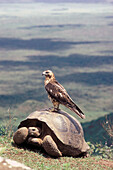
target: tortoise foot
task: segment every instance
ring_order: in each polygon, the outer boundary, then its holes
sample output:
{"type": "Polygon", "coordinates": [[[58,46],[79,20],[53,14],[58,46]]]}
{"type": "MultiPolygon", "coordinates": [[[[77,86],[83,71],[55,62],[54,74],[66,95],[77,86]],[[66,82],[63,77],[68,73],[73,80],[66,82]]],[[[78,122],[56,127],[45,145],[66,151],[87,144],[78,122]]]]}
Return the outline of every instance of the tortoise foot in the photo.
{"type": "Polygon", "coordinates": [[[43,141],[43,144],[42,145],[46,152],[51,156],[57,157],[61,157],[62,155],[62,154],[58,148],[56,144],[50,135],[49,135],[45,136],[45,137],[43,141]]]}
{"type": "Polygon", "coordinates": [[[89,157],[89,154],[86,152],[85,151],[82,155],[83,158],[85,158],[89,157]]]}
{"type": "Polygon", "coordinates": [[[27,138],[28,134],[28,129],[26,127],[22,127],[18,129],[14,134],[13,139],[16,144],[20,144],[24,143],[27,138]]]}
{"type": "Polygon", "coordinates": [[[42,144],[42,139],[38,138],[36,138],[30,137],[27,142],[29,144],[34,145],[38,147],[40,147],[42,144]]]}

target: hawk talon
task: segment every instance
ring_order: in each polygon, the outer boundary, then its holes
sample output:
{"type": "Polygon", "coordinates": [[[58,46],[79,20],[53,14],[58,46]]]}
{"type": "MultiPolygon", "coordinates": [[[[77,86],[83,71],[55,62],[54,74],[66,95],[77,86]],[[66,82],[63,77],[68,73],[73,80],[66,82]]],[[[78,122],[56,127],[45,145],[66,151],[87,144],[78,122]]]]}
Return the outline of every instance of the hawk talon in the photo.
{"type": "Polygon", "coordinates": [[[58,108],[54,108],[54,112],[59,112],[61,110],[58,108]]]}
{"type": "Polygon", "coordinates": [[[49,111],[52,112],[57,112],[61,110],[58,108],[49,108],[49,111]]]}

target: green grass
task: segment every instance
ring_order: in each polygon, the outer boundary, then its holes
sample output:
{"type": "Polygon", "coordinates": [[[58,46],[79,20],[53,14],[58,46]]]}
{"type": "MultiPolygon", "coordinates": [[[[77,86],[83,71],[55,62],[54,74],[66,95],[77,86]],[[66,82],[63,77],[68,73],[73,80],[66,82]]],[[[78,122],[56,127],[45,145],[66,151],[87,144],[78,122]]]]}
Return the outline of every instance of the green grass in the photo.
{"type": "Polygon", "coordinates": [[[5,137],[0,137],[0,156],[6,157],[20,162],[36,170],[40,169],[45,170],[53,169],[54,170],[69,170],[74,169],[72,170],[86,169],[109,169],[109,170],[113,168],[113,161],[109,159],[103,159],[101,156],[97,155],[98,156],[91,155],[87,158],[77,158],[69,157],[53,158],[49,156],[41,149],[32,149],[28,148],[28,149],[20,147],[18,147],[13,143],[12,139],[4,138],[5,137]]]}

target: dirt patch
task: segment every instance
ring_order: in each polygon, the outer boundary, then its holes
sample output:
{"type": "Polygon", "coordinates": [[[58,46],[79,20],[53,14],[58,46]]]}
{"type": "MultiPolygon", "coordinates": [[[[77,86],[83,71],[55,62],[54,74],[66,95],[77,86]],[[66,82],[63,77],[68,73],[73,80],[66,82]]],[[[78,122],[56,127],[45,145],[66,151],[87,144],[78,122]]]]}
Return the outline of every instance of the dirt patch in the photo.
{"type": "Polygon", "coordinates": [[[106,167],[113,168],[113,161],[105,160],[101,160],[103,159],[99,160],[98,162],[95,162],[95,164],[99,164],[105,166],[106,167]]]}

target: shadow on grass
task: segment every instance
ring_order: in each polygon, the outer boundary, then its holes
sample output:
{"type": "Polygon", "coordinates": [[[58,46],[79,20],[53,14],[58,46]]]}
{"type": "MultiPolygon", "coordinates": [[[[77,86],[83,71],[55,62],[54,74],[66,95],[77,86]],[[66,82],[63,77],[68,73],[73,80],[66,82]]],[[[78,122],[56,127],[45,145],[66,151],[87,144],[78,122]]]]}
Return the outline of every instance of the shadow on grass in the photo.
{"type": "Polygon", "coordinates": [[[17,50],[21,49],[36,50],[47,51],[51,51],[67,49],[72,45],[78,45],[93,44],[110,43],[107,41],[83,41],[75,42],[67,41],[63,41],[59,39],[43,38],[29,39],[29,40],[13,38],[0,38],[0,48],[6,49],[9,50],[17,50]]]}
{"type": "Polygon", "coordinates": [[[41,147],[37,147],[32,145],[26,144],[24,144],[18,145],[13,142],[11,143],[13,147],[20,149],[22,149],[34,152],[35,153],[39,153],[37,154],[41,155],[46,158],[56,159],[60,159],[61,158],[51,156],[47,154],[43,148],[41,147]]]}
{"type": "Polygon", "coordinates": [[[42,89],[44,88],[40,88],[37,90],[38,89],[34,90],[29,90],[22,93],[18,93],[9,95],[0,95],[0,106],[2,107],[13,106],[17,104],[20,104],[28,100],[34,100],[38,101],[43,102],[46,100],[46,94],[44,90],[42,89]]]}
{"type": "Polygon", "coordinates": [[[106,64],[113,64],[113,56],[109,56],[109,58],[106,54],[106,56],[89,56],[77,54],[75,54],[71,55],[67,56],[69,57],[52,55],[42,56],[27,56],[28,60],[26,61],[20,61],[4,60],[0,61],[0,66],[2,66],[2,69],[9,70],[19,69],[19,67],[28,67],[25,69],[37,70],[42,69],[51,68],[55,66],[59,68],[65,68],[70,66],[71,67],[82,67],[80,68],[89,67],[94,68],[98,66],[100,66],[106,64]]]}
{"type": "MultiPolygon", "coordinates": [[[[40,155],[41,155],[46,158],[56,159],[60,159],[60,157],[51,156],[47,154],[45,150],[41,147],[37,147],[32,145],[26,144],[24,144],[18,145],[13,142],[11,143],[13,147],[20,149],[24,149],[26,151],[27,150],[31,152],[31,151],[40,155]]],[[[89,155],[85,152],[83,153],[82,153],[79,155],[73,158],[85,158],[86,154],[87,156],[89,155]]],[[[73,156],[69,156],[67,157],[71,157],[73,156]]]]}
{"type": "Polygon", "coordinates": [[[77,73],[71,74],[61,77],[59,77],[60,81],[61,82],[65,83],[72,82],[86,84],[91,86],[100,85],[107,85],[112,86],[113,84],[113,72],[97,72],[93,73],[77,73]]]}
{"type": "Polygon", "coordinates": [[[19,29],[26,29],[31,30],[37,28],[41,29],[42,28],[55,28],[53,29],[58,28],[70,28],[68,29],[72,28],[76,28],[83,27],[86,25],[84,24],[60,24],[56,25],[35,25],[27,27],[19,27],[19,29]]]}
{"type": "Polygon", "coordinates": [[[69,48],[67,47],[73,44],[72,42],[68,42],[64,41],[63,43],[63,41],[46,38],[38,39],[39,38],[35,39],[31,39],[27,40],[22,39],[10,38],[0,38],[0,48],[3,48],[9,50],[17,50],[21,49],[36,50],[50,51],[53,50],[51,51],[55,50],[69,48]]]}

